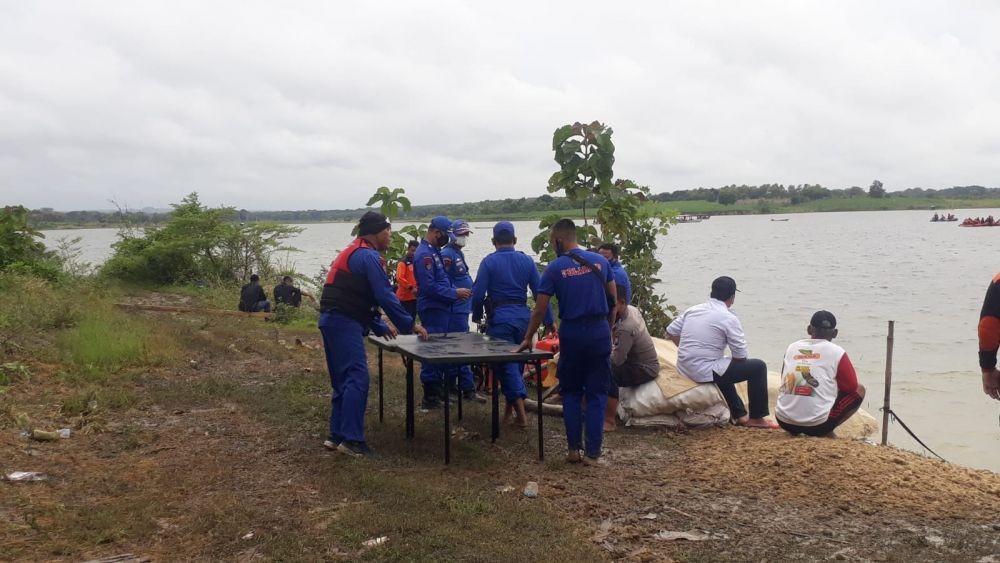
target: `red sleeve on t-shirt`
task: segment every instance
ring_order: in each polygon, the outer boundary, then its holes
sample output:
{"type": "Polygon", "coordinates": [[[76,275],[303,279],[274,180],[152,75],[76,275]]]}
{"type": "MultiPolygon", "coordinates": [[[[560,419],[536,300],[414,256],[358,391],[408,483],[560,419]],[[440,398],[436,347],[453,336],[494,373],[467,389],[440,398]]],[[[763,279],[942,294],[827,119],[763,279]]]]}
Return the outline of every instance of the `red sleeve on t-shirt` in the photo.
{"type": "Polygon", "coordinates": [[[848,393],[853,394],[857,392],[858,386],[857,376],[853,365],[845,351],[839,363],[836,377],[839,393],[848,393]]]}

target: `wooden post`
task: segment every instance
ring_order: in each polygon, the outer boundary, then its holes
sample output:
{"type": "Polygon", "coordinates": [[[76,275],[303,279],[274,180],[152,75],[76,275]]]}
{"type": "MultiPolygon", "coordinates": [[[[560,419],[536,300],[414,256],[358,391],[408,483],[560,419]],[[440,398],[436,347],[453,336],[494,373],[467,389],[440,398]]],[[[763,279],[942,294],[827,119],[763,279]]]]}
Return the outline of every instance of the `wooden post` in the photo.
{"type": "Polygon", "coordinates": [[[890,320],[888,324],[887,349],[886,358],[885,381],[885,387],[884,394],[881,445],[887,445],[890,404],[891,381],[892,371],[892,360],[894,333],[894,321],[890,320]]]}

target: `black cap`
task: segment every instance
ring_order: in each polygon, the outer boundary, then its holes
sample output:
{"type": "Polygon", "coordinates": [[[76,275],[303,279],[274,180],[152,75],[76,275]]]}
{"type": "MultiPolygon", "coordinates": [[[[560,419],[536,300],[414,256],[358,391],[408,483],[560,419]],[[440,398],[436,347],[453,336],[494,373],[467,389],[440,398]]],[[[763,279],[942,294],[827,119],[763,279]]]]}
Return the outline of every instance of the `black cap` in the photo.
{"type": "Polygon", "coordinates": [[[359,222],[359,236],[371,235],[376,234],[390,227],[390,224],[384,214],[372,211],[367,211],[361,218],[359,222]]]}
{"type": "Polygon", "coordinates": [[[828,311],[824,310],[820,310],[813,314],[810,321],[810,325],[815,328],[822,329],[836,329],[837,321],[834,315],[828,311]]]}
{"type": "Polygon", "coordinates": [[[733,278],[726,276],[721,276],[712,281],[710,297],[724,301],[732,297],[737,291],[736,283],[733,278]]]}
{"type": "Polygon", "coordinates": [[[260,277],[256,274],[250,274],[252,275],[248,278],[251,282],[255,281],[259,281],[260,277]]]}

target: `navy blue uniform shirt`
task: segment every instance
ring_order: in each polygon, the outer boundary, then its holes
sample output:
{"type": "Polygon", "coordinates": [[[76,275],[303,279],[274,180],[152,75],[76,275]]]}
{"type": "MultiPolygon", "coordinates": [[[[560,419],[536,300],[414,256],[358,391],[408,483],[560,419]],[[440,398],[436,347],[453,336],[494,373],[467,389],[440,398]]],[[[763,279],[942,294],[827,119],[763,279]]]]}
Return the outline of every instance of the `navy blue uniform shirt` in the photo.
{"type": "MultiPolygon", "coordinates": [[[[473,280],[469,272],[468,266],[461,248],[449,243],[440,252],[446,274],[455,288],[465,288],[472,289],[473,285],[473,280]]],[[[452,313],[463,313],[468,314],[471,310],[471,302],[468,300],[456,301],[452,306],[452,313]]]]}
{"type": "MultiPolygon", "coordinates": [[[[512,247],[501,247],[483,259],[479,267],[473,288],[472,305],[473,319],[477,321],[482,320],[482,309],[487,294],[494,303],[507,302],[526,302],[526,293],[528,288],[536,298],[541,278],[536,265],[530,257],[512,247]]],[[[549,325],[553,324],[552,310],[550,305],[545,314],[544,324],[549,325]]]]}
{"type": "Polygon", "coordinates": [[[627,273],[619,261],[615,260],[614,262],[610,262],[610,264],[615,281],[615,283],[624,286],[626,290],[626,303],[631,304],[632,291],[630,279],[627,273]]]}
{"type": "Polygon", "coordinates": [[[414,274],[418,289],[417,302],[418,310],[439,310],[450,311],[453,303],[458,300],[456,289],[453,285],[445,272],[442,258],[438,250],[426,240],[422,240],[414,255],[414,274]]]}
{"type": "Polygon", "coordinates": [[[610,265],[604,257],[596,253],[575,248],[566,254],[576,254],[597,268],[603,283],[592,273],[591,269],[578,263],[567,255],[560,256],[549,264],[541,277],[538,293],[557,296],[560,320],[567,321],[609,315],[606,293],[606,284],[614,281],[610,265]]]}

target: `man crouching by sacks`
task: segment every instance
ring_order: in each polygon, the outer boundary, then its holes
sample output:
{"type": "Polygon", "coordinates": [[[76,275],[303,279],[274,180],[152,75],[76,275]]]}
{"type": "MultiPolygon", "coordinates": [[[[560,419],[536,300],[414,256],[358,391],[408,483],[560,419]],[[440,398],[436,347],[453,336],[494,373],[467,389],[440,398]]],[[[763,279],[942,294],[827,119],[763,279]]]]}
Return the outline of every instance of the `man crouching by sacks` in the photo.
{"type": "Polygon", "coordinates": [[[776,417],[780,426],[791,434],[803,434],[811,436],[833,436],[833,430],[853,415],[859,408],[865,395],[865,388],[858,383],[855,370],[847,354],[843,348],[831,342],[838,334],[835,315],[827,311],[817,311],[811,318],[807,331],[809,338],[793,342],[786,351],[782,371],[782,381],[776,407],[776,417]]]}
{"type": "Polygon", "coordinates": [[[617,411],[619,395],[619,387],[635,387],[656,379],[659,373],[660,367],[654,343],[639,309],[627,302],[628,288],[617,283],[617,319],[613,329],[613,346],[611,358],[613,379],[609,391],[609,397],[605,414],[604,431],[611,432],[616,430],[617,411]]]}
{"type": "Polygon", "coordinates": [[[428,333],[405,311],[390,285],[382,252],[388,248],[391,240],[391,226],[384,215],[369,211],[360,218],[358,237],[337,255],[328,272],[321,296],[319,323],[332,389],[329,433],[323,447],[356,457],[374,455],[365,440],[364,425],[369,387],[369,375],[364,338],[370,332],[389,339],[395,338],[398,330],[406,333],[413,332],[425,339],[428,333]],[[378,313],[380,306],[395,326],[388,326],[378,313]]]}

